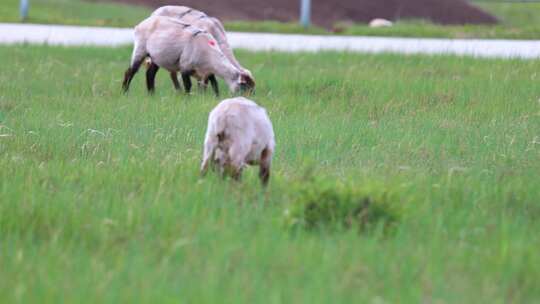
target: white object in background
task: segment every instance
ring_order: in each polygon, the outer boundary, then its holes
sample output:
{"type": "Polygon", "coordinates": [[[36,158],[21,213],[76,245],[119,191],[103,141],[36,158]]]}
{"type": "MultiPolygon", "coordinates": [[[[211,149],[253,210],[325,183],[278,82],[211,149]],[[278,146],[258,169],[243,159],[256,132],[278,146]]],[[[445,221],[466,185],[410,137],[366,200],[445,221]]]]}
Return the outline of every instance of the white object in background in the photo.
{"type": "Polygon", "coordinates": [[[377,18],[370,21],[369,26],[374,28],[385,27],[389,27],[393,26],[393,22],[385,19],[379,18],[377,18]]]}

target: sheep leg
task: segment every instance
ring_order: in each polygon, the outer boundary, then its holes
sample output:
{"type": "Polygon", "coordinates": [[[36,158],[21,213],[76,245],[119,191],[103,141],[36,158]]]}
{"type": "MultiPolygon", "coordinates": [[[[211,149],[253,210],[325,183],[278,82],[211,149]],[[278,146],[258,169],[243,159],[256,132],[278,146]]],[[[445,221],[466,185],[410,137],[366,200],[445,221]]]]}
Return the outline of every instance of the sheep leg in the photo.
{"type": "Polygon", "coordinates": [[[205,177],[208,171],[208,169],[210,164],[211,158],[209,158],[205,157],[202,162],[201,164],[200,173],[201,177],[205,177]]]}
{"type": "Polygon", "coordinates": [[[148,55],[145,48],[141,47],[140,44],[135,41],[130,67],[125,71],[122,87],[124,93],[126,93],[129,89],[130,84],[134,76],[138,71],[140,67],[144,60],[148,55]]]}
{"type": "Polygon", "coordinates": [[[240,168],[233,168],[232,171],[231,176],[233,179],[233,180],[238,182],[241,181],[242,173],[242,169],[240,168]]]}
{"type": "Polygon", "coordinates": [[[217,98],[219,95],[219,88],[218,83],[216,79],[215,74],[214,76],[213,74],[208,77],[207,81],[210,81],[210,83],[214,92],[217,98]]]}
{"type": "Polygon", "coordinates": [[[146,77],[147,89],[149,93],[149,94],[153,94],[155,90],[155,81],[156,73],[158,72],[159,68],[160,67],[153,63],[152,62],[146,72],[146,77]]]}
{"type": "Polygon", "coordinates": [[[245,164],[245,160],[247,155],[249,151],[249,146],[243,146],[239,144],[233,144],[230,148],[228,152],[230,162],[229,165],[229,172],[232,178],[237,181],[241,180],[242,171],[245,164]]]}
{"type": "Polygon", "coordinates": [[[260,162],[259,166],[259,177],[263,186],[267,186],[270,176],[271,156],[271,151],[267,148],[265,148],[262,153],[260,162]]]}
{"type": "Polygon", "coordinates": [[[135,74],[136,74],[140,67],[144,58],[139,61],[134,62],[126,71],[124,75],[124,78],[122,86],[123,92],[126,93],[128,92],[130,84],[135,74]]]}
{"type": "Polygon", "coordinates": [[[210,163],[214,161],[215,150],[216,150],[218,143],[216,139],[212,138],[208,138],[205,142],[204,146],[203,159],[201,166],[200,173],[203,178],[206,174],[208,170],[210,163]]]}
{"type": "Polygon", "coordinates": [[[193,71],[189,71],[187,72],[182,72],[182,78],[186,94],[189,94],[191,91],[192,85],[191,78],[190,78],[193,73],[193,71]]]}
{"type": "Polygon", "coordinates": [[[207,90],[208,84],[208,79],[204,79],[206,80],[201,80],[197,82],[199,91],[204,92],[207,90]]]}
{"type": "Polygon", "coordinates": [[[179,91],[181,89],[180,84],[178,80],[177,73],[175,72],[170,72],[170,77],[172,81],[175,88],[175,90],[179,91]]]}

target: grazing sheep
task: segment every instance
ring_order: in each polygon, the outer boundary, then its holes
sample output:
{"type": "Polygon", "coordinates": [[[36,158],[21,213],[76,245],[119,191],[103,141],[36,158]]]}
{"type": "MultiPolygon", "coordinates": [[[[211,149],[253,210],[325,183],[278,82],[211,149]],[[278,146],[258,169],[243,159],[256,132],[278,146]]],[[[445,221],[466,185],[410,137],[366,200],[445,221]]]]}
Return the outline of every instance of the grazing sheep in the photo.
{"type": "Polygon", "coordinates": [[[172,18],[159,16],[151,16],[135,27],[134,38],[134,47],[130,67],[126,70],[123,85],[124,92],[128,91],[130,83],[145,58],[150,57],[152,62],[146,73],[147,79],[147,89],[153,93],[155,76],[160,67],[172,72],[192,73],[200,79],[205,79],[214,74],[224,79],[228,85],[231,92],[236,93],[241,90],[252,90],[254,85],[250,80],[250,76],[236,68],[225,56],[212,36],[203,30],[172,18]]]}
{"type": "MultiPolygon", "coordinates": [[[[247,79],[254,85],[254,80],[250,71],[242,67],[236,58],[228,42],[225,30],[221,22],[216,18],[207,16],[206,14],[198,10],[183,6],[174,6],[164,6],[159,8],[152,13],[152,16],[163,16],[175,18],[185,23],[199,28],[206,31],[212,35],[217,42],[220,49],[233,65],[249,77],[247,79]]],[[[216,95],[219,95],[219,90],[217,82],[213,74],[206,78],[198,81],[205,89],[209,80],[216,95]]],[[[191,84],[190,76],[193,76],[193,71],[183,72],[182,77],[186,92],[190,92],[191,84]]],[[[179,89],[178,82],[176,73],[171,73],[171,78],[176,89],[179,89]]]]}
{"type": "Polygon", "coordinates": [[[271,122],[264,108],[259,106],[254,102],[242,97],[223,100],[210,112],[205,140],[203,160],[201,166],[201,175],[205,175],[210,165],[217,165],[221,174],[229,174],[235,179],[240,179],[243,168],[247,165],[259,165],[259,176],[263,185],[267,185],[270,175],[270,168],[275,146],[274,134],[271,122]]]}

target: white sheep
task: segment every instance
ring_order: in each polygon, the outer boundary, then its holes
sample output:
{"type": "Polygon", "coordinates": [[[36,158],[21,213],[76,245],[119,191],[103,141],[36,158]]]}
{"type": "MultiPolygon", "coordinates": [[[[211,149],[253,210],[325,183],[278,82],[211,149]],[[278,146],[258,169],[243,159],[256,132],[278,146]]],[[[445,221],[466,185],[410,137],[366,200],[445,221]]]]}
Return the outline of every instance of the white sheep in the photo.
{"type": "Polygon", "coordinates": [[[193,72],[199,79],[205,79],[214,74],[224,79],[228,85],[231,92],[235,93],[241,90],[251,90],[254,86],[249,75],[241,71],[230,62],[217,45],[216,41],[210,34],[203,30],[185,23],[173,18],[158,16],[151,16],[135,27],[134,36],[134,47],[130,67],[126,70],[123,83],[124,92],[128,91],[130,83],[145,58],[150,57],[152,62],[147,72],[147,85],[149,92],[153,92],[155,76],[160,67],[172,72],[193,72]]]}
{"type": "Polygon", "coordinates": [[[222,175],[226,174],[230,175],[235,179],[240,179],[243,168],[247,165],[259,165],[259,176],[263,185],[267,185],[270,175],[270,168],[275,147],[275,142],[272,124],[264,108],[252,101],[242,97],[223,100],[210,112],[207,130],[205,138],[203,160],[201,166],[201,175],[205,175],[210,165],[216,165],[222,175]]]}
{"type": "MultiPolygon", "coordinates": [[[[152,14],[152,16],[165,16],[175,18],[187,24],[190,24],[206,31],[212,35],[217,42],[221,50],[233,65],[245,74],[249,76],[250,81],[254,83],[254,80],[251,72],[240,65],[233,52],[228,42],[225,30],[223,24],[216,18],[207,16],[206,14],[198,10],[184,6],[174,6],[170,5],[157,8],[152,14]]],[[[205,88],[209,80],[216,95],[219,95],[219,91],[217,82],[214,76],[210,75],[208,79],[204,79],[200,82],[205,88]]],[[[187,92],[189,92],[191,85],[190,77],[192,73],[188,72],[185,72],[181,75],[187,92]]],[[[176,72],[170,76],[176,88],[178,89],[178,82],[176,72]]]]}

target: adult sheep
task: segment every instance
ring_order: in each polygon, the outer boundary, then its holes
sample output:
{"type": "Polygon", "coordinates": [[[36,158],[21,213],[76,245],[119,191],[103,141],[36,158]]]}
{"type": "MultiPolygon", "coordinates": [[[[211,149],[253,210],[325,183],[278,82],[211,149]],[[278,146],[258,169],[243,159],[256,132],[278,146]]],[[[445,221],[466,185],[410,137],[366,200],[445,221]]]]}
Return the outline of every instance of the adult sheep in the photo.
{"type": "Polygon", "coordinates": [[[222,175],[230,175],[235,179],[240,179],[243,168],[247,165],[259,165],[259,176],[263,185],[267,185],[270,175],[270,168],[275,147],[275,142],[273,128],[265,109],[259,106],[254,102],[242,97],[221,101],[211,112],[209,116],[207,130],[205,138],[203,160],[201,166],[201,175],[205,175],[210,165],[217,166],[222,175]]]}
{"type": "Polygon", "coordinates": [[[223,78],[228,85],[231,92],[235,92],[253,89],[254,84],[250,80],[249,75],[241,71],[230,62],[218,46],[214,38],[207,32],[173,18],[158,16],[151,16],[135,27],[134,36],[134,47],[130,67],[126,70],[123,83],[124,92],[127,92],[132,79],[137,72],[145,58],[150,57],[152,64],[146,73],[147,79],[147,89],[153,93],[155,76],[160,67],[172,72],[192,72],[200,79],[206,79],[210,75],[216,75],[223,78]]]}
{"type": "MultiPolygon", "coordinates": [[[[187,24],[190,24],[206,31],[212,35],[217,42],[219,47],[223,53],[229,60],[232,64],[249,77],[250,82],[255,83],[251,72],[240,65],[233,52],[228,42],[225,30],[223,24],[216,18],[207,16],[204,12],[185,6],[174,6],[170,5],[157,8],[152,14],[152,16],[165,16],[175,18],[187,24]]],[[[216,95],[219,95],[218,85],[214,75],[210,75],[207,79],[203,79],[200,83],[206,88],[209,80],[216,95]]],[[[193,71],[188,71],[181,74],[186,91],[189,92],[191,88],[191,82],[190,77],[193,73],[193,71]]],[[[179,88],[176,72],[170,75],[175,88],[179,88]]]]}

